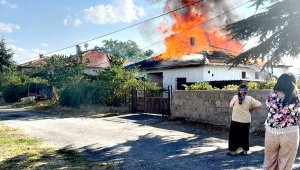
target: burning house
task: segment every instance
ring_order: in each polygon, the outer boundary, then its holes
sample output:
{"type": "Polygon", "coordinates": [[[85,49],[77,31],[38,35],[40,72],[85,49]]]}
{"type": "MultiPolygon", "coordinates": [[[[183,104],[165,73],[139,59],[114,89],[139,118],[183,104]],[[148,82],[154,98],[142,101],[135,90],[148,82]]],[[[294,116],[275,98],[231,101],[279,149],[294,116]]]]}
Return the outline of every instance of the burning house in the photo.
{"type": "Polygon", "coordinates": [[[237,15],[231,12],[227,12],[230,8],[232,1],[226,0],[222,1],[216,0],[205,0],[201,1],[193,0],[167,0],[164,8],[165,12],[170,12],[171,22],[165,21],[160,24],[159,29],[160,33],[165,37],[164,41],[165,51],[161,54],[152,58],[131,65],[126,68],[138,67],[141,71],[140,76],[155,82],[160,86],[166,88],[170,86],[178,90],[183,89],[183,84],[190,84],[198,82],[209,82],[212,86],[221,87],[228,84],[238,84],[245,81],[264,81],[265,75],[261,70],[260,65],[241,65],[229,69],[231,65],[225,64],[226,60],[239,54],[243,49],[243,45],[238,41],[232,39],[228,35],[228,33],[223,31],[224,26],[238,19],[237,15]],[[186,5],[186,8],[176,11],[173,10],[186,5]],[[218,15],[221,13],[226,13],[223,15],[218,15]]]}
{"type": "Polygon", "coordinates": [[[171,86],[177,90],[184,90],[184,85],[189,85],[198,82],[209,82],[213,86],[218,87],[222,87],[229,84],[239,84],[243,82],[254,81],[265,81],[265,72],[261,72],[261,67],[258,65],[240,65],[236,67],[230,68],[230,65],[223,63],[227,60],[231,58],[224,53],[219,51],[217,52],[212,52],[210,53],[204,52],[196,54],[184,55],[181,58],[177,59],[155,60],[155,58],[144,60],[140,62],[127,66],[128,69],[133,68],[140,68],[140,74],[139,76],[149,80],[157,83],[160,87],[165,88],[171,86]]]}

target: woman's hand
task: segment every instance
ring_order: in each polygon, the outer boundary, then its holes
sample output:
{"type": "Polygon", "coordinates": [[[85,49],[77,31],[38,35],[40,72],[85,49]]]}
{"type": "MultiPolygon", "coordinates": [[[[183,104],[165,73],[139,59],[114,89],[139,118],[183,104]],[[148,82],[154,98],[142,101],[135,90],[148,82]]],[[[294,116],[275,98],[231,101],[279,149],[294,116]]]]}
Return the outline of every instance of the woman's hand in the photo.
{"type": "Polygon", "coordinates": [[[249,112],[253,112],[259,109],[261,107],[252,107],[254,108],[250,108],[249,111],[249,112]]]}

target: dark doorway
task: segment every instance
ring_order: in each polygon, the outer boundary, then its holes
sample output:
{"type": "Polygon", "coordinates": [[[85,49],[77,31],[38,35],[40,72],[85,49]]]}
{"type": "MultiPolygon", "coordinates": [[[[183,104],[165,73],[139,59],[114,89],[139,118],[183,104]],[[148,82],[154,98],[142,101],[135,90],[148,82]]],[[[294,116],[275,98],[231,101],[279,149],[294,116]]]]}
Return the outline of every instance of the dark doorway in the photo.
{"type": "Polygon", "coordinates": [[[185,90],[185,87],[182,85],[186,85],[187,84],[186,79],[187,78],[177,78],[176,81],[176,90],[185,90]]]}
{"type": "Polygon", "coordinates": [[[163,88],[163,72],[159,72],[155,73],[148,73],[147,78],[152,82],[158,83],[156,84],[161,88],[163,88]]]}

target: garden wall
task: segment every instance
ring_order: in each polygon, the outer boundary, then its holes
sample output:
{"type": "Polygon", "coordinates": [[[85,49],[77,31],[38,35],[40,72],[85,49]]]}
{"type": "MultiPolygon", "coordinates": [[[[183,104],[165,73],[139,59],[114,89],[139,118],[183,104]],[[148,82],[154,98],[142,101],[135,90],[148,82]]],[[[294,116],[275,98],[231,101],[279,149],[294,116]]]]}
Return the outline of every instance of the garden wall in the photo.
{"type": "MultiPolygon", "coordinates": [[[[232,110],[229,106],[229,104],[234,94],[236,94],[236,91],[216,90],[211,91],[176,91],[172,93],[171,106],[171,118],[184,118],[190,121],[195,121],[217,125],[221,125],[229,127],[231,118],[232,110]]],[[[266,98],[270,92],[270,90],[257,90],[253,91],[249,91],[248,94],[261,102],[262,106],[259,111],[255,111],[252,115],[251,132],[258,131],[264,131],[264,122],[267,116],[267,110],[265,104],[266,98]]]]}

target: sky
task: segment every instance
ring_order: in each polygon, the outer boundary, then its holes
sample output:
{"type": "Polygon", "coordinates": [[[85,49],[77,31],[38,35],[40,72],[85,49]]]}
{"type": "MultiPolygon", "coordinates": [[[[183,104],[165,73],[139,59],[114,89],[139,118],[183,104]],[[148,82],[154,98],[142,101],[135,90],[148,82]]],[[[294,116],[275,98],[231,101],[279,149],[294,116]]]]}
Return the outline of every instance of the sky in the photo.
{"type": "MultiPolygon", "coordinates": [[[[14,51],[14,60],[18,63],[23,63],[37,58],[38,54],[48,54],[67,47],[71,48],[55,52],[68,55],[76,52],[74,45],[87,41],[140,22],[164,13],[163,9],[165,0],[91,0],[87,1],[79,0],[44,0],[40,1],[36,0],[0,0],[0,35],[5,39],[7,46],[14,51]]],[[[170,21],[167,15],[146,23],[138,25],[134,27],[88,42],[88,49],[92,48],[96,45],[101,46],[102,40],[109,39],[117,40],[121,41],[132,40],[138,44],[140,48],[147,50],[147,46],[160,41],[164,38],[158,30],[159,24],[164,21],[170,21]]],[[[240,19],[247,17],[255,13],[254,8],[249,8],[250,4],[247,4],[231,12],[236,13],[240,19]]],[[[165,47],[162,42],[148,48],[160,54],[165,47]]],[[[232,7],[236,6],[246,0],[230,0],[232,7]]],[[[287,60],[287,64],[296,62],[287,60]]]]}

